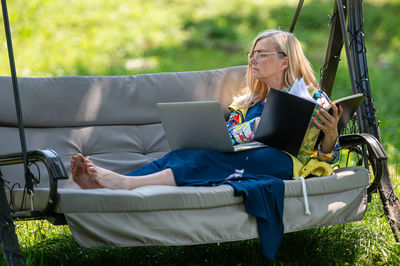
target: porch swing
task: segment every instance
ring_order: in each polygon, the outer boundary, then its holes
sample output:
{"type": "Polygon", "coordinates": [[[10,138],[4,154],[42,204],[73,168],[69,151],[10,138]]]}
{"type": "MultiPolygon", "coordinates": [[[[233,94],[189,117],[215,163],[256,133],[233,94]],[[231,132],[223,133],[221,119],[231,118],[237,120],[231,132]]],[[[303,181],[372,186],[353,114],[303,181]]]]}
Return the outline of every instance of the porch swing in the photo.
{"type": "MultiPolygon", "coordinates": [[[[0,77],[0,145],[1,149],[0,162],[0,217],[2,250],[7,264],[24,264],[15,233],[13,220],[46,219],[56,225],[68,224],[75,240],[84,247],[115,247],[157,245],[184,245],[252,239],[258,237],[256,219],[245,212],[242,197],[234,197],[232,188],[227,185],[215,187],[178,187],[156,186],[143,187],[130,191],[101,189],[83,190],[77,188],[69,178],[66,170],[71,156],[78,153],[88,156],[98,165],[120,173],[126,172],[159,158],[169,150],[156,108],[155,102],[181,101],[218,100],[222,106],[228,106],[232,100],[230,96],[243,82],[247,66],[239,66],[213,70],[139,75],[133,76],[22,78],[16,77],[6,3],[2,0],[3,15],[10,61],[11,77],[0,77]],[[13,113],[14,106],[10,101],[13,89],[18,121],[13,113]],[[23,113],[20,103],[19,90],[24,104],[23,113]],[[14,152],[19,144],[23,152],[14,152]]],[[[361,220],[366,210],[368,197],[378,190],[396,240],[400,241],[400,208],[389,174],[386,155],[382,147],[369,83],[364,41],[361,0],[348,1],[345,9],[341,0],[336,0],[331,21],[331,28],[326,56],[319,85],[327,94],[331,94],[342,47],[345,47],[350,78],[353,93],[362,93],[367,96],[351,123],[353,131],[340,136],[341,148],[356,155],[359,160],[349,160],[345,167],[337,169],[331,176],[285,181],[284,220],[284,233],[312,228],[361,220]],[[370,182],[370,175],[375,178],[370,182]]],[[[293,32],[303,4],[301,0],[290,27],[293,32]]]]}

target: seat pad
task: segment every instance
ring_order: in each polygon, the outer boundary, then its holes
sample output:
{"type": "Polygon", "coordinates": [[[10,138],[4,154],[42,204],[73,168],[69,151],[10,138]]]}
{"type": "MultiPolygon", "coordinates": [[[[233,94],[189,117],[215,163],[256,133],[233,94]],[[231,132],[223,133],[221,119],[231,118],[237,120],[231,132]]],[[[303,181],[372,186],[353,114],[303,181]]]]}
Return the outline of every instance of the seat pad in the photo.
{"type": "MultiPolygon", "coordinates": [[[[233,196],[233,188],[227,184],[214,187],[192,187],[148,186],[130,190],[93,189],[86,190],[76,189],[59,189],[59,202],[56,208],[56,213],[63,213],[77,242],[86,247],[123,246],[154,245],[184,245],[249,239],[258,237],[257,228],[255,218],[247,214],[243,207],[242,198],[233,196]]],[[[306,179],[306,186],[311,215],[306,215],[300,180],[284,181],[285,187],[284,214],[284,233],[291,232],[305,229],[354,221],[362,219],[366,210],[367,198],[366,188],[370,182],[368,172],[365,168],[355,167],[339,169],[331,176],[306,179]]],[[[35,193],[35,208],[44,207],[48,196],[48,189],[37,189],[35,193]]],[[[13,196],[15,206],[20,206],[21,201],[16,200],[21,191],[14,191],[13,196]]],[[[25,201],[25,208],[29,208],[29,201],[25,201]]]]}

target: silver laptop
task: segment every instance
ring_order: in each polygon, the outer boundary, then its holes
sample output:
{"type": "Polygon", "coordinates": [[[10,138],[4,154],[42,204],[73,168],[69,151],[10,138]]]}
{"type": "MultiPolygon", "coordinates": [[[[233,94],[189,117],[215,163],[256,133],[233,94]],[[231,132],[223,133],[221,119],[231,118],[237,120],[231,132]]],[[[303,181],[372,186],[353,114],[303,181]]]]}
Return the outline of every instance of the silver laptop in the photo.
{"type": "Polygon", "coordinates": [[[229,134],[220,104],[216,101],[200,101],[196,102],[179,102],[157,103],[161,121],[165,130],[167,139],[171,149],[209,149],[224,152],[232,152],[263,147],[267,146],[259,142],[255,142],[233,145],[229,134]]]}

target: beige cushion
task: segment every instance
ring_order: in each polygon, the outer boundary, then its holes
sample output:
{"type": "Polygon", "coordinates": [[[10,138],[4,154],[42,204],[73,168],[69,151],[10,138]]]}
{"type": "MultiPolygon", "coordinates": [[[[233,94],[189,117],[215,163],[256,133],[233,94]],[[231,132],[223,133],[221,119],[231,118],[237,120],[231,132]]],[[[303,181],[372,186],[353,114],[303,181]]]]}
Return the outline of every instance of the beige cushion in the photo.
{"type": "MultiPolygon", "coordinates": [[[[71,231],[78,242],[85,247],[124,246],[146,245],[151,244],[175,245],[240,240],[258,237],[257,228],[254,217],[250,216],[245,212],[241,197],[233,197],[233,188],[227,184],[215,187],[186,187],[150,186],[138,188],[130,191],[124,190],[95,189],[91,190],[71,189],[60,189],[60,200],[56,212],[65,214],[71,231]]],[[[298,180],[292,181],[284,181],[285,187],[284,212],[284,229],[285,233],[316,227],[354,221],[362,219],[366,208],[366,186],[369,181],[368,172],[363,168],[348,168],[339,170],[336,174],[327,177],[307,179],[308,199],[312,215],[306,215],[303,194],[298,180]],[[340,184],[342,189],[338,189],[336,182],[340,184]]],[[[48,189],[38,189],[35,194],[35,208],[44,208],[48,198],[48,189]]],[[[14,207],[21,206],[22,191],[14,191],[13,196],[14,207]]],[[[30,202],[26,199],[24,209],[30,209],[30,202]]]]}
{"type": "MultiPolygon", "coordinates": [[[[162,157],[169,149],[156,107],[156,102],[210,100],[218,100],[225,108],[232,102],[232,94],[243,86],[246,66],[225,69],[191,72],[153,74],[132,76],[90,77],[23,78],[19,78],[19,83],[28,150],[39,149],[53,149],[59,154],[67,170],[71,156],[78,153],[91,156],[94,162],[101,166],[120,173],[126,173],[157,158],[162,157]]],[[[1,96],[0,101],[0,145],[2,154],[14,153],[21,150],[15,112],[11,82],[10,78],[0,77],[1,96]]],[[[22,167],[5,167],[3,171],[5,176],[12,177],[14,181],[22,183],[22,167]]],[[[60,187],[78,188],[72,181],[60,181],[60,187]]],[[[42,178],[41,187],[48,187],[47,178],[42,178]]],[[[42,174],[47,173],[43,169],[42,174]]]]}

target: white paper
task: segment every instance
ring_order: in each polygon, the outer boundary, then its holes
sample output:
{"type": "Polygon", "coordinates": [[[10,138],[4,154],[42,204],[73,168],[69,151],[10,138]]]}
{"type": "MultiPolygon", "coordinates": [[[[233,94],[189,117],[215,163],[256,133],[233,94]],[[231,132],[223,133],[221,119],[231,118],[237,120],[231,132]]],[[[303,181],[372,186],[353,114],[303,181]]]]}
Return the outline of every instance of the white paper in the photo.
{"type": "Polygon", "coordinates": [[[314,100],[306,87],[305,83],[303,78],[299,79],[301,80],[296,80],[291,88],[289,92],[291,94],[305,99],[317,104],[316,100],[315,99],[314,100]]]}

